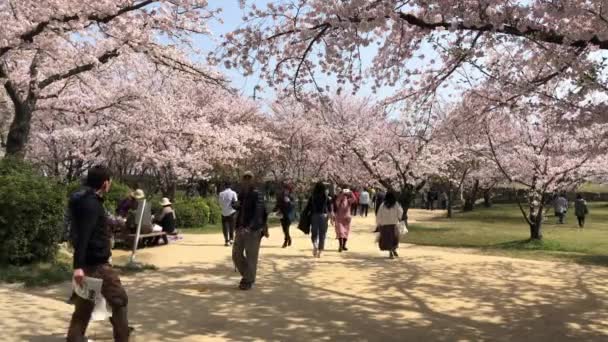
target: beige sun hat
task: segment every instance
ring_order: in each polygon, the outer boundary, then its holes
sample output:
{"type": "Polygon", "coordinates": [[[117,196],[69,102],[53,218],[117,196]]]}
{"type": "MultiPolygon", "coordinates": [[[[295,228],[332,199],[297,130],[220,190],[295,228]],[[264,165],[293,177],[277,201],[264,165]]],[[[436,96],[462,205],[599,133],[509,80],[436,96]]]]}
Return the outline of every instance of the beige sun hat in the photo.
{"type": "Polygon", "coordinates": [[[172,205],[171,201],[167,198],[162,198],[160,202],[160,205],[164,207],[164,206],[168,206],[172,205]]]}
{"type": "Polygon", "coordinates": [[[145,194],[143,190],[139,189],[138,189],[133,193],[133,197],[137,200],[140,200],[145,198],[145,194]]]}
{"type": "Polygon", "coordinates": [[[252,171],[245,171],[243,174],[243,178],[245,177],[249,177],[254,178],[254,175],[252,171]]]}

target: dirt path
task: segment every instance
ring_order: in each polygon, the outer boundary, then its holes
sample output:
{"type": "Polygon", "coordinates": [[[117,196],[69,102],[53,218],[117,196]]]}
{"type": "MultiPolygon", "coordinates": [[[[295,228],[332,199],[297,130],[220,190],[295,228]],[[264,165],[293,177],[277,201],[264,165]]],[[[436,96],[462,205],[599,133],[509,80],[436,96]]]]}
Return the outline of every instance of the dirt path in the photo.
{"type": "MultiPolygon", "coordinates": [[[[349,252],[338,254],[336,240],[328,239],[329,249],[321,260],[312,259],[309,239],[294,228],[294,246],[281,250],[282,234],[279,228],[271,230],[271,239],[263,242],[257,289],[244,293],[236,290],[237,276],[230,260],[230,249],[223,246],[220,235],[187,235],[180,243],[140,251],[139,260],[160,266],[160,271],[142,273],[123,279],[130,296],[130,319],[138,329],[136,341],[465,341],[608,341],[608,269],[604,268],[476,255],[456,250],[401,245],[399,260],[389,260],[377,250],[372,233],[373,219],[355,219],[354,233],[349,243],[349,252]]],[[[0,327],[3,341],[62,341],[72,308],[64,302],[69,291],[68,283],[60,286],[31,291],[0,284],[0,327]]],[[[112,340],[107,322],[92,322],[88,335],[95,340],[112,340]]]]}

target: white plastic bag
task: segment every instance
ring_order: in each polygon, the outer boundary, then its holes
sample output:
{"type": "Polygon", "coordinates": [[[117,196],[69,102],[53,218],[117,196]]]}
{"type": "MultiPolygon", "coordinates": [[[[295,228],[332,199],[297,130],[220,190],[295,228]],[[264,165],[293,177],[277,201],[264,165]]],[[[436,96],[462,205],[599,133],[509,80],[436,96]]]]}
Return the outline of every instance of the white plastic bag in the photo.
{"type": "Polygon", "coordinates": [[[100,321],[105,320],[111,316],[111,313],[107,310],[107,306],[106,301],[101,292],[103,281],[104,280],[96,278],[88,277],[84,277],[82,285],[78,285],[74,280],[73,283],[73,289],[76,294],[80,297],[87,300],[94,301],[95,305],[91,318],[94,321],[100,321]]]}
{"type": "Polygon", "coordinates": [[[406,235],[409,232],[406,225],[404,221],[400,221],[397,226],[398,232],[399,232],[399,236],[402,237],[406,235]]]}
{"type": "Polygon", "coordinates": [[[100,295],[96,297],[95,301],[95,305],[91,318],[92,321],[102,321],[107,320],[110,316],[111,318],[111,312],[107,310],[107,306],[105,298],[100,294],[100,295]]]}

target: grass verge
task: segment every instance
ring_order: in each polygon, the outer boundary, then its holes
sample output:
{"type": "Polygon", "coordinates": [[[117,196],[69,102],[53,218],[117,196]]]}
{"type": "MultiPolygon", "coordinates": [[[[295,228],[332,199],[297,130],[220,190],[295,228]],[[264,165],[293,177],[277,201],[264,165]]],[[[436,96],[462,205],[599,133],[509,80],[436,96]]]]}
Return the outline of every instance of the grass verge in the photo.
{"type": "Polygon", "coordinates": [[[548,216],[543,226],[544,239],[540,241],[529,241],[529,230],[518,208],[514,205],[496,205],[491,208],[480,208],[468,213],[456,213],[453,219],[441,217],[424,218],[411,225],[410,233],[406,238],[406,242],[416,244],[430,246],[472,248],[489,255],[497,255],[539,260],[554,260],[608,266],[608,205],[604,203],[590,203],[590,212],[585,229],[579,229],[576,224],[576,219],[570,209],[565,225],[556,225],[554,216],[548,216]]]}
{"type": "Polygon", "coordinates": [[[72,275],[72,267],[70,258],[66,255],[60,254],[54,262],[35,263],[28,265],[19,266],[9,265],[4,265],[0,266],[0,282],[11,283],[21,283],[26,287],[33,287],[46,286],[70,280],[72,275]]]}

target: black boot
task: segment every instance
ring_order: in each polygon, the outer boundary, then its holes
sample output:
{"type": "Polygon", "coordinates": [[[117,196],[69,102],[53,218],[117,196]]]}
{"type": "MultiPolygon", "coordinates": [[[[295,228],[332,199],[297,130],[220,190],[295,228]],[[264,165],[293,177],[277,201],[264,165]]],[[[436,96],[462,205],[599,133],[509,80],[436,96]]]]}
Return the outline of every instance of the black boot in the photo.
{"type": "Polygon", "coordinates": [[[289,241],[287,237],[284,241],[284,245],[283,243],[282,248],[286,248],[289,244],[289,241]]]}
{"type": "Polygon", "coordinates": [[[345,239],[347,238],[343,239],[343,245],[342,250],[344,251],[348,251],[347,246],[346,248],[347,239],[345,239]]]}
{"type": "Polygon", "coordinates": [[[339,238],[339,252],[342,252],[343,250],[343,239],[341,238],[339,238]]]}
{"type": "Polygon", "coordinates": [[[291,246],[292,244],[292,240],[290,236],[288,239],[288,246],[291,246]]]}

